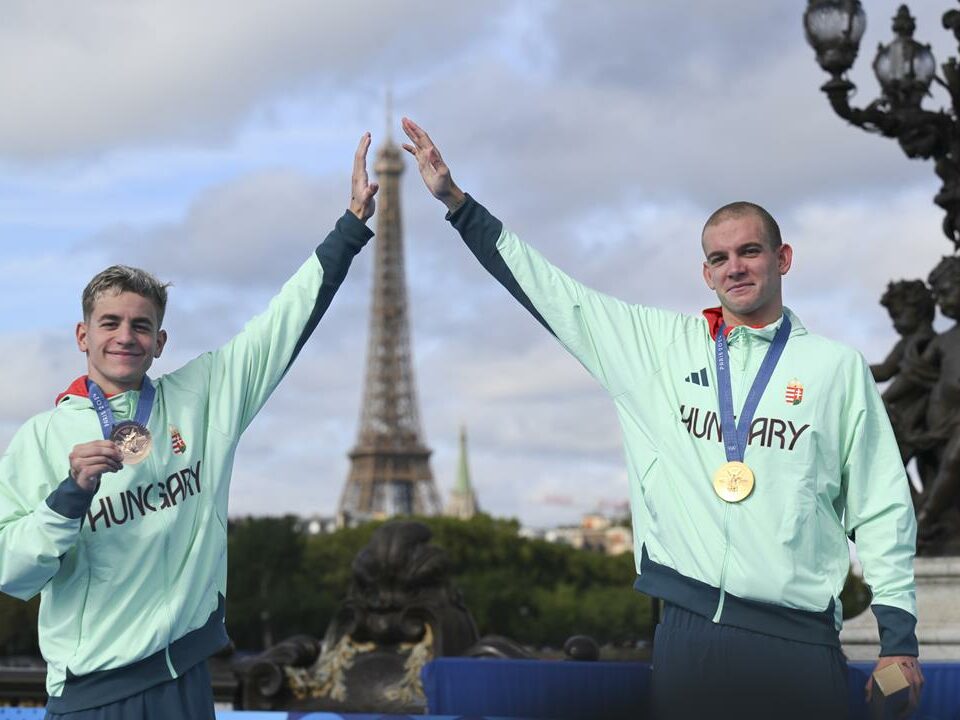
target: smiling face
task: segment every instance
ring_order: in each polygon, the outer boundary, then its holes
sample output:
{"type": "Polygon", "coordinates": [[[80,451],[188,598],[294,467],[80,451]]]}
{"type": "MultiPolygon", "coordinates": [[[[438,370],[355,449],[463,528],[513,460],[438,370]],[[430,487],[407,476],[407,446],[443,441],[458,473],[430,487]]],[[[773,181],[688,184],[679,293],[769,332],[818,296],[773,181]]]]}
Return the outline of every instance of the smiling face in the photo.
{"type": "Polygon", "coordinates": [[[151,300],[132,291],[102,293],[96,300],[89,316],[76,326],[77,347],[87,355],[88,376],[108,394],[113,394],[139,388],[154,358],[160,357],[166,340],[166,331],[159,329],[159,311],[151,300]]]}
{"type": "Polygon", "coordinates": [[[789,270],[792,260],[792,248],[785,243],[774,249],[765,235],[763,223],[758,215],[750,213],[722,217],[707,226],[703,232],[702,243],[705,255],[703,274],[707,286],[716,293],[721,305],[725,323],[730,326],[742,324],[761,326],[777,321],[782,312],[782,292],[781,277],[789,270]]]}

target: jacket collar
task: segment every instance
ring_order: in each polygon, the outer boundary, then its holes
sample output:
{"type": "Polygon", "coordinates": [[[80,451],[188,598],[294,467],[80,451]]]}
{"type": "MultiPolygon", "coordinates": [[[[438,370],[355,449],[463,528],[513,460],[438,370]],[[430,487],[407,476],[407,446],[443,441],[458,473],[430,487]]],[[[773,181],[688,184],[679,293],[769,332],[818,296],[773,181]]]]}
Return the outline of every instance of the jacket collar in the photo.
{"type": "MultiPolygon", "coordinates": [[[[712,340],[716,340],[717,334],[723,321],[722,308],[718,306],[702,310],[702,313],[708,324],[708,329],[712,340]]],[[[758,335],[772,337],[778,328],[782,320],[783,315],[771,324],[762,326],[747,326],[759,331],[758,335]]],[[[789,316],[792,323],[791,336],[800,332],[805,333],[806,331],[799,319],[790,309],[784,306],[784,314],[789,316]]],[[[729,335],[734,326],[726,326],[724,335],[729,335]]]]}
{"type": "MultiPolygon", "coordinates": [[[[88,375],[82,375],[71,382],[67,388],[56,397],[55,401],[55,405],[59,405],[61,401],[70,396],[88,398],[89,394],[87,386],[88,375]]],[[[104,395],[108,398],[114,397],[117,394],[108,394],[104,395]]]]}

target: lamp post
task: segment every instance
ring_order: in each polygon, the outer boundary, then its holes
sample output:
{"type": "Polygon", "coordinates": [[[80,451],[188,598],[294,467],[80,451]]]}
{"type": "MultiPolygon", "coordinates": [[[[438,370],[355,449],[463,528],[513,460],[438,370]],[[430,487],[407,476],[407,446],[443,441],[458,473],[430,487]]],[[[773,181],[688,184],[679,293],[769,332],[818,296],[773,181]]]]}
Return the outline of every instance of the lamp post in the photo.
{"type": "MultiPolygon", "coordinates": [[[[881,96],[862,109],[851,106],[850,97],[856,86],[844,76],[855,61],[866,24],[866,16],[859,0],[809,0],[803,21],[807,40],[815,50],[818,63],[832,77],[822,87],[836,113],[855,126],[896,139],[909,158],[934,159],[936,172],[943,184],[933,201],[946,211],[942,229],[956,249],[960,251],[960,67],[953,57],[941,66],[942,78],[936,74],[936,63],[929,46],[914,41],[915,21],[906,5],[901,5],[893,19],[894,39],[887,45],[880,44],[872,67],[881,87],[881,96]],[[920,107],[934,81],[946,89],[951,99],[951,107],[933,111],[920,107]]],[[[943,17],[943,27],[952,31],[960,44],[960,10],[948,10],[943,17]]]]}

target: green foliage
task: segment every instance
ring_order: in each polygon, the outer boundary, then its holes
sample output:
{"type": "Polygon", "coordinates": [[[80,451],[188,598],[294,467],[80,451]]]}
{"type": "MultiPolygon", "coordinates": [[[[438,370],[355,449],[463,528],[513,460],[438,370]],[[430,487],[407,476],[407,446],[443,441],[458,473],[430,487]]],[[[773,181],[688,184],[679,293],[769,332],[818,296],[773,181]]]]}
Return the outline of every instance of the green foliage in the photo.
{"type": "Polygon", "coordinates": [[[39,609],[39,596],[34,597],[29,602],[24,602],[0,592],[0,655],[21,655],[35,657],[40,657],[37,632],[37,620],[39,609]]]}
{"type": "Polygon", "coordinates": [[[296,632],[308,632],[311,609],[302,593],[312,585],[302,576],[305,538],[297,529],[298,518],[289,515],[282,517],[244,518],[230,521],[228,539],[228,576],[227,615],[231,636],[238,647],[262,647],[265,641],[277,641],[296,632]]]}
{"type": "Polygon", "coordinates": [[[237,647],[246,650],[263,650],[268,642],[277,642],[296,633],[322,638],[329,623],[346,594],[350,581],[352,559],[368,542],[377,524],[370,524],[354,529],[345,529],[329,535],[308,536],[297,530],[298,519],[293,516],[279,517],[248,517],[230,521],[228,538],[228,571],[227,626],[229,634],[237,647]]]}
{"type": "Polygon", "coordinates": [[[582,633],[591,635],[600,642],[628,643],[651,634],[650,600],[632,590],[635,571],[632,554],[609,556],[564,545],[519,537],[517,522],[480,515],[466,522],[450,518],[421,518],[434,532],[433,542],[445,550],[451,561],[454,583],[463,592],[465,603],[474,616],[481,634],[502,634],[529,645],[560,647],[570,635],[582,633]]]}
{"type": "MultiPolygon", "coordinates": [[[[519,537],[517,521],[496,519],[481,515],[467,522],[449,518],[418,518],[433,530],[433,543],[446,551],[451,564],[454,585],[462,591],[466,606],[474,616],[481,634],[503,634],[529,645],[560,647],[570,634],[588,633],[601,642],[631,642],[650,633],[650,601],[631,590],[635,572],[631,555],[611,557],[556,544],[519,537]]],[[[298,632],[320,637],[350,587],[352,559],[367,544],[378,523],[370,523],[357,528],[341,530],[331,534],[305,537],[298,567],[288,569],[283,594],[295,602],[270,605],[274,641],[298,632]]],[[[250,519],[231,524],[228,629],[239,647],[252,650],[263,648],[263,632],[257,604],[267,602],[259,589],[268,586],[253,576],[262,569],[279,567],[276,542],[258,533],[278,532],[266,519],[250,519]],[[245,534],[242,547],[237,536],[242,530],[245,534]],[[256,553],[266,553],[268,557],[255,559],[256,553]]],[[[291,524],[284,532],[293,532],[291,524]]]]}

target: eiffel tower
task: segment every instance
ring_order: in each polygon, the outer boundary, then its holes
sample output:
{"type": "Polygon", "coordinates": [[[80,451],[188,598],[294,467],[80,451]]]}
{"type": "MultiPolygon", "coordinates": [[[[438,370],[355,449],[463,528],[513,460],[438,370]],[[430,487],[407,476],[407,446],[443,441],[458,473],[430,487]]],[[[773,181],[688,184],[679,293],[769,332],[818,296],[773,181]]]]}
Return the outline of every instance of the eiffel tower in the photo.
{"type": "Polygon", "coordinates": [[[377,216],[372,303],[364,395],[357,444],[349,454],[351,466],[339,505],[339,516],[345,521],[389,517],[397,515],[434,515],[440,513],[440,502],[429,463],[431,453],[422,440],[412,363],[400,211],[400,177],[404,168],[401,149],[389,138],[378,152],[374,167],[380,186],[377,202],[377,216]]]}

